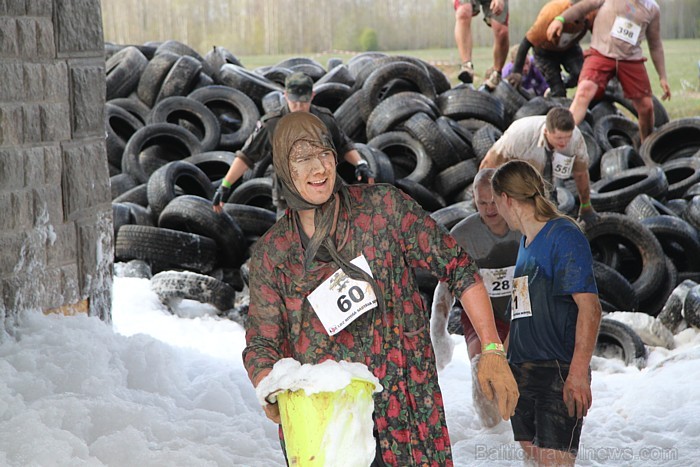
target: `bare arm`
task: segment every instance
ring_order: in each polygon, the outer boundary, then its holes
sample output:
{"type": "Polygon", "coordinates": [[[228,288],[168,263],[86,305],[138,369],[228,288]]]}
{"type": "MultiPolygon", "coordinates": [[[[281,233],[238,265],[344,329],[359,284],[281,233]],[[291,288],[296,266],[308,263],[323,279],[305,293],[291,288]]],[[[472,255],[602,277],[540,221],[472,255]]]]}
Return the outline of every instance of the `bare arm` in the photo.
{"type": "MultiPolygon", "coordinates": [[[[590,204],[590,179],[587,165],[582,164],[578,167],[574,166],[572,173],[579,197],[580,204],[585,205],[590,204]]],[[[580,210],[583,212],[593,210],[592,206],[588,206],[580,210]]]]}
{"type": "Polygon", "coordinates": [[[490,343],[501,343],[496,327],[491,302],[486,290],[482,282],[478,282],[464,291],[460,298],[462,305],[477,333],[482,344],[483,345],[490,343]]]}
{"type": "Polygon", "coordinates": [[[575,344],[573,357],[571,362],[568,376],[565,383],[563,397],[568,409],[569,415],[580,418],[585,416],[592,403],[589,373],[590,362],[595,348],[602,311],[598,295],[593,293],[574,293],[573,298],[578,308],[578,315],[576,326],[575,344]]]}
{"type": "Polygon", "coordinates": [[[660,15],[657,15],[648,26],[646,34],[647,38],[650,55],[655,68],[659,76],[661,86],[663,91],[662,100],[666,100],[671,98],[671,91],[667,79],[665,64],[665,58],[663,46],[660,33],[660,15]]]}
{"type": "Polygon", "coordinates": [[[501,154],[497,152],[492,147],[487,153],[481,163],[479,167],[480,170],[486,168],[497,168],[501,165],[506,162],[505,157],[501,154]]]}

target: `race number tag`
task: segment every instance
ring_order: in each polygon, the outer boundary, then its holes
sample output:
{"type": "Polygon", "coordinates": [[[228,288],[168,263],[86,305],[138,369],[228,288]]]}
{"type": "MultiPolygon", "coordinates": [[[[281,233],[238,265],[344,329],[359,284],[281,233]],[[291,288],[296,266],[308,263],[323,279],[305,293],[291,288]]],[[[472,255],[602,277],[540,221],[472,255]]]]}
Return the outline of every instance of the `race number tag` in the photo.
{"type": "MultiPolygon", "coordinates": [[[[377,299],[373,289],[369,283],[349,278],[342,269],[338,269],[307,297],[316,314],[330,336],[335,335],[363,314],[377,306],[377,299]]],[[[350,262],[365,271],[373,277],[370,268],[364,255],[359,256],[350,262]]]]}
{"type": "Polygon", "coordinates": [[[616,18],[611,31],[611,36],[626,42],[632,45],[637,45],[641,31],[641,26],[623,17],[619,16],[616,18]]]}
{"type": "Polygon", "coordinates": [[[489,269],[480,269],[479,271],[482,277],[489,296],[492,297],[497,297],[510,296],[512,289],[512,283],[514,272],[514,266],[510,266],[512,267],[489,269]]]}
{"type": "Polygon", "coordinates": [[[574,156],[568,156],[554,151],[553,155],[552,168],[552,172],[553,176],[562,179],[566,179],[570,177],[574,161],[574,156]]]}
{"type": "Polygon", "coordinates": [[[528,276],[523,276],[513,279],[513,288],[511,298],[511,320],[528,317],[532,317],[532,313],[530,301],[528,281],[528,276]]]}

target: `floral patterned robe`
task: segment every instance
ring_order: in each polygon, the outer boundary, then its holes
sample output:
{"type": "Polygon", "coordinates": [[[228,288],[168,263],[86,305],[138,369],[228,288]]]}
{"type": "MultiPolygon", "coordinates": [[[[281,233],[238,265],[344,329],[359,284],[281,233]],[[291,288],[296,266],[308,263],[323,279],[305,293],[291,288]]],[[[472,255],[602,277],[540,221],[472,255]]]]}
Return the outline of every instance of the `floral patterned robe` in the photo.
{"type": "Polygon", "coordinates": [[[441,280],[447,280],[454,295],[458,297],[470,286],[481,280],[476,265],[448,233],[435,222],[415,201],[390,185],[354,185],[346,188],[351,200],[351,212],[340,211],[335,237],[339,253],[350,260],[363,253],[383,294],[386,307],[385,317],[374,307],[334,336],[329,336],[305,297],[340,267],[333,262],[325,263],[315,260],[307,273],[303,269],[304,252],[297,225],[289,211],[257,243],[250,262],[250,302],[246,336],[247,346],[243,353],[244,363],[252,381],[263,369],[271,369],[275,362],[287,356],[312,365],[328,359],[363,362],[380,380],[385,390],[375,395],[375,421],[383,460],[388,465],[403,467],[417,465],[435,466],[452,465],[451,449],[429,331],[430,312],[422,300],[413,269],[426,268],[441,280]]]}

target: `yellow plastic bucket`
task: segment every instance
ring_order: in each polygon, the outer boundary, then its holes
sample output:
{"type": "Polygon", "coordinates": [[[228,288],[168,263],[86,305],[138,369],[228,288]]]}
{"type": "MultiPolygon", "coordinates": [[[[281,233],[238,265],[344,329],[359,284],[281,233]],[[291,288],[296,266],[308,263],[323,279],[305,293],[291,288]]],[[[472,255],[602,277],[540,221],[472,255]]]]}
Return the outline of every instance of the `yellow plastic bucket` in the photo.
{"type": "MultiPolygon", "coordinates": [[[[373,454],[375,443],[372,433],[373,425],[372,416],[374,383],[353,378],[348,386],[333,392],[321,392],[309,395],[303,389],[295,391],[284,391],[277,394],[281,420],[284,436],[287,459],[290,466],[321,466],[328,467],[335,462],[326,463],[329,458],[337,458],[339,453],[351,454],[364,451],[373,454]],[[350,445],[361,449],[346,450],[350,445]]],[[[372,460],[353,459],[360,465],[369,465],[372,460]]]]}

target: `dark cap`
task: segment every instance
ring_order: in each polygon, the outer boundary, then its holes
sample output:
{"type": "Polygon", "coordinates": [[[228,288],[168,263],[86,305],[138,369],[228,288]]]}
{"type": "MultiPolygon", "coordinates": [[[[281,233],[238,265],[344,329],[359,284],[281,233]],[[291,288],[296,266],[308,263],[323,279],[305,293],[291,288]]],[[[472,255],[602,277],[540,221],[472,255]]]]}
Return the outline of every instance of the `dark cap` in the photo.
{"type": "Polygon", "coordinates": [[[313,80],[307,75],[301,72],[294,72],[287,77],[285,81],[285,88],[288,98],[293,101],[307,102],[311,100],[313,89],[313,80]]]}

